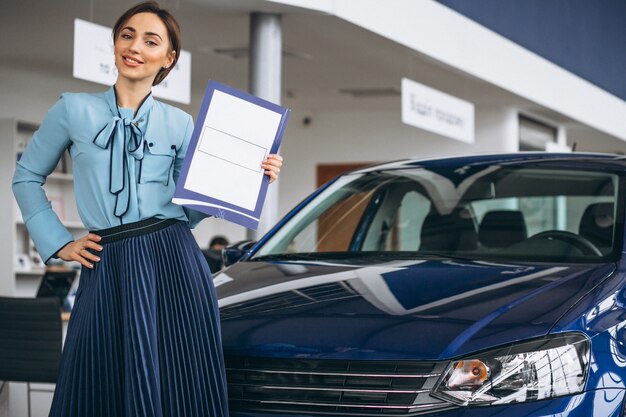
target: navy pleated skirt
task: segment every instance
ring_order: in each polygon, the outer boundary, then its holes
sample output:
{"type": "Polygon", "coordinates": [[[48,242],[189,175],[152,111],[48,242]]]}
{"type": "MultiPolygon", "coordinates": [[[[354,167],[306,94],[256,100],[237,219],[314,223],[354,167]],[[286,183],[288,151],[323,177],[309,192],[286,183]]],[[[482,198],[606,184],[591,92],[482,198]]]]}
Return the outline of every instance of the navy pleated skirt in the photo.
{"type": "Polygon", "coordinates": [[[228,413],[226,387],[217,302],[209,268],[186,223],[170,221],[166,224],[157,223],[157,230],[147,228],[148,232],[102,244],[101,261],[94,263],[94,269],[83,268],[66,338],[50,417],[226,417],[228,413]]]}

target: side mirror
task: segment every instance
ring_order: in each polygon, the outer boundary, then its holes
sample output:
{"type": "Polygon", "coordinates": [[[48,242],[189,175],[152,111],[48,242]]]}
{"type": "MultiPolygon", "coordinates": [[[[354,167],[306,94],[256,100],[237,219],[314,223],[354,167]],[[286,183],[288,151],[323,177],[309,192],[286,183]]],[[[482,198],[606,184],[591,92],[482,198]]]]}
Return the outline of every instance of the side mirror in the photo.
{"type": "Polygon", "coordinates": [[[256,241],[249,240],[245,240],[233,244],[223,249],[222,252],[223,266],[226,267],[238,262],[255,243],[256,245],[256,241]]]}

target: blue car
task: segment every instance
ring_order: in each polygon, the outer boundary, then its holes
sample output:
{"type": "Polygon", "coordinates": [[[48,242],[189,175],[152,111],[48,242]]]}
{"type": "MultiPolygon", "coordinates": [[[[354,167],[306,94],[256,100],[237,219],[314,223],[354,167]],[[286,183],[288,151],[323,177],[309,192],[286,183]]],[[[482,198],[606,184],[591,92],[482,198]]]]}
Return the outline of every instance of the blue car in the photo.
{"type": "Polygon", "coordinates": [[[342,175],[308,197],[260,241],[250,247],[243,244],[227,249],[224,257],[233,264],[215,277],[219,298],[231,413],[233,417],[339,416],[536,417],[543,416],[612,417],[625,416],[626,354],[626,257],[623,250],[626,191],[626,157],[616,155],[584,154],[519,153],[422,160],[408,160],[374,166],[342,175]]]}

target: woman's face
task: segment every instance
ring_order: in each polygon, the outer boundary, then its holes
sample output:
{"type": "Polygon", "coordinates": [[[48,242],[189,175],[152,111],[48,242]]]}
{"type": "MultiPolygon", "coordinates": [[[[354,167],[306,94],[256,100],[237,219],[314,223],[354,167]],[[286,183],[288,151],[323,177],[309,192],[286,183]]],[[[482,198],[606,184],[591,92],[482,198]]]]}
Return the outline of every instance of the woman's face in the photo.
{"type": "Polygon", "coordinates": [[[130,81],[152,83],[156,75],[161,68],[171,66],[174,60],[174,53],[171,49],[167,28],[158,16],[152,13],[139,13],[132,16],[122,27],[115,41],[115,63],[118,70],[118,78],[122,77],[130,81]]]}

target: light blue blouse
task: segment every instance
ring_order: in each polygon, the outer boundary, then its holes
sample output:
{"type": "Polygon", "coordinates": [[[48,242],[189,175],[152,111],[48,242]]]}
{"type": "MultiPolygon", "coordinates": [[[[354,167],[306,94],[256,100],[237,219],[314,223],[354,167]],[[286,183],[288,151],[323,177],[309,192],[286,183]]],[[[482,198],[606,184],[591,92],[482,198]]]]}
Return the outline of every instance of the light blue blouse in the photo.
{"type": "Polygon", "coordinates": [[[53,211],[42,187],[47,177],[54,169],[64,151],[68,149],[72,159],[75,196],[80,217],[87,230],[98,230],[154,217],[187,221],[192,228],[207,215],[170,203],[193,130],[192,117],[180,109],[155,100],[149,93],[134,116],[132,109],[117,107],[115,90],[112,86],[108,91],[99,94],[77,93],[65,93],[50,109],[17,164],[13,180],[13,191],[32,239],[41,256],[46,262],[73,238],[53,211]]]}

